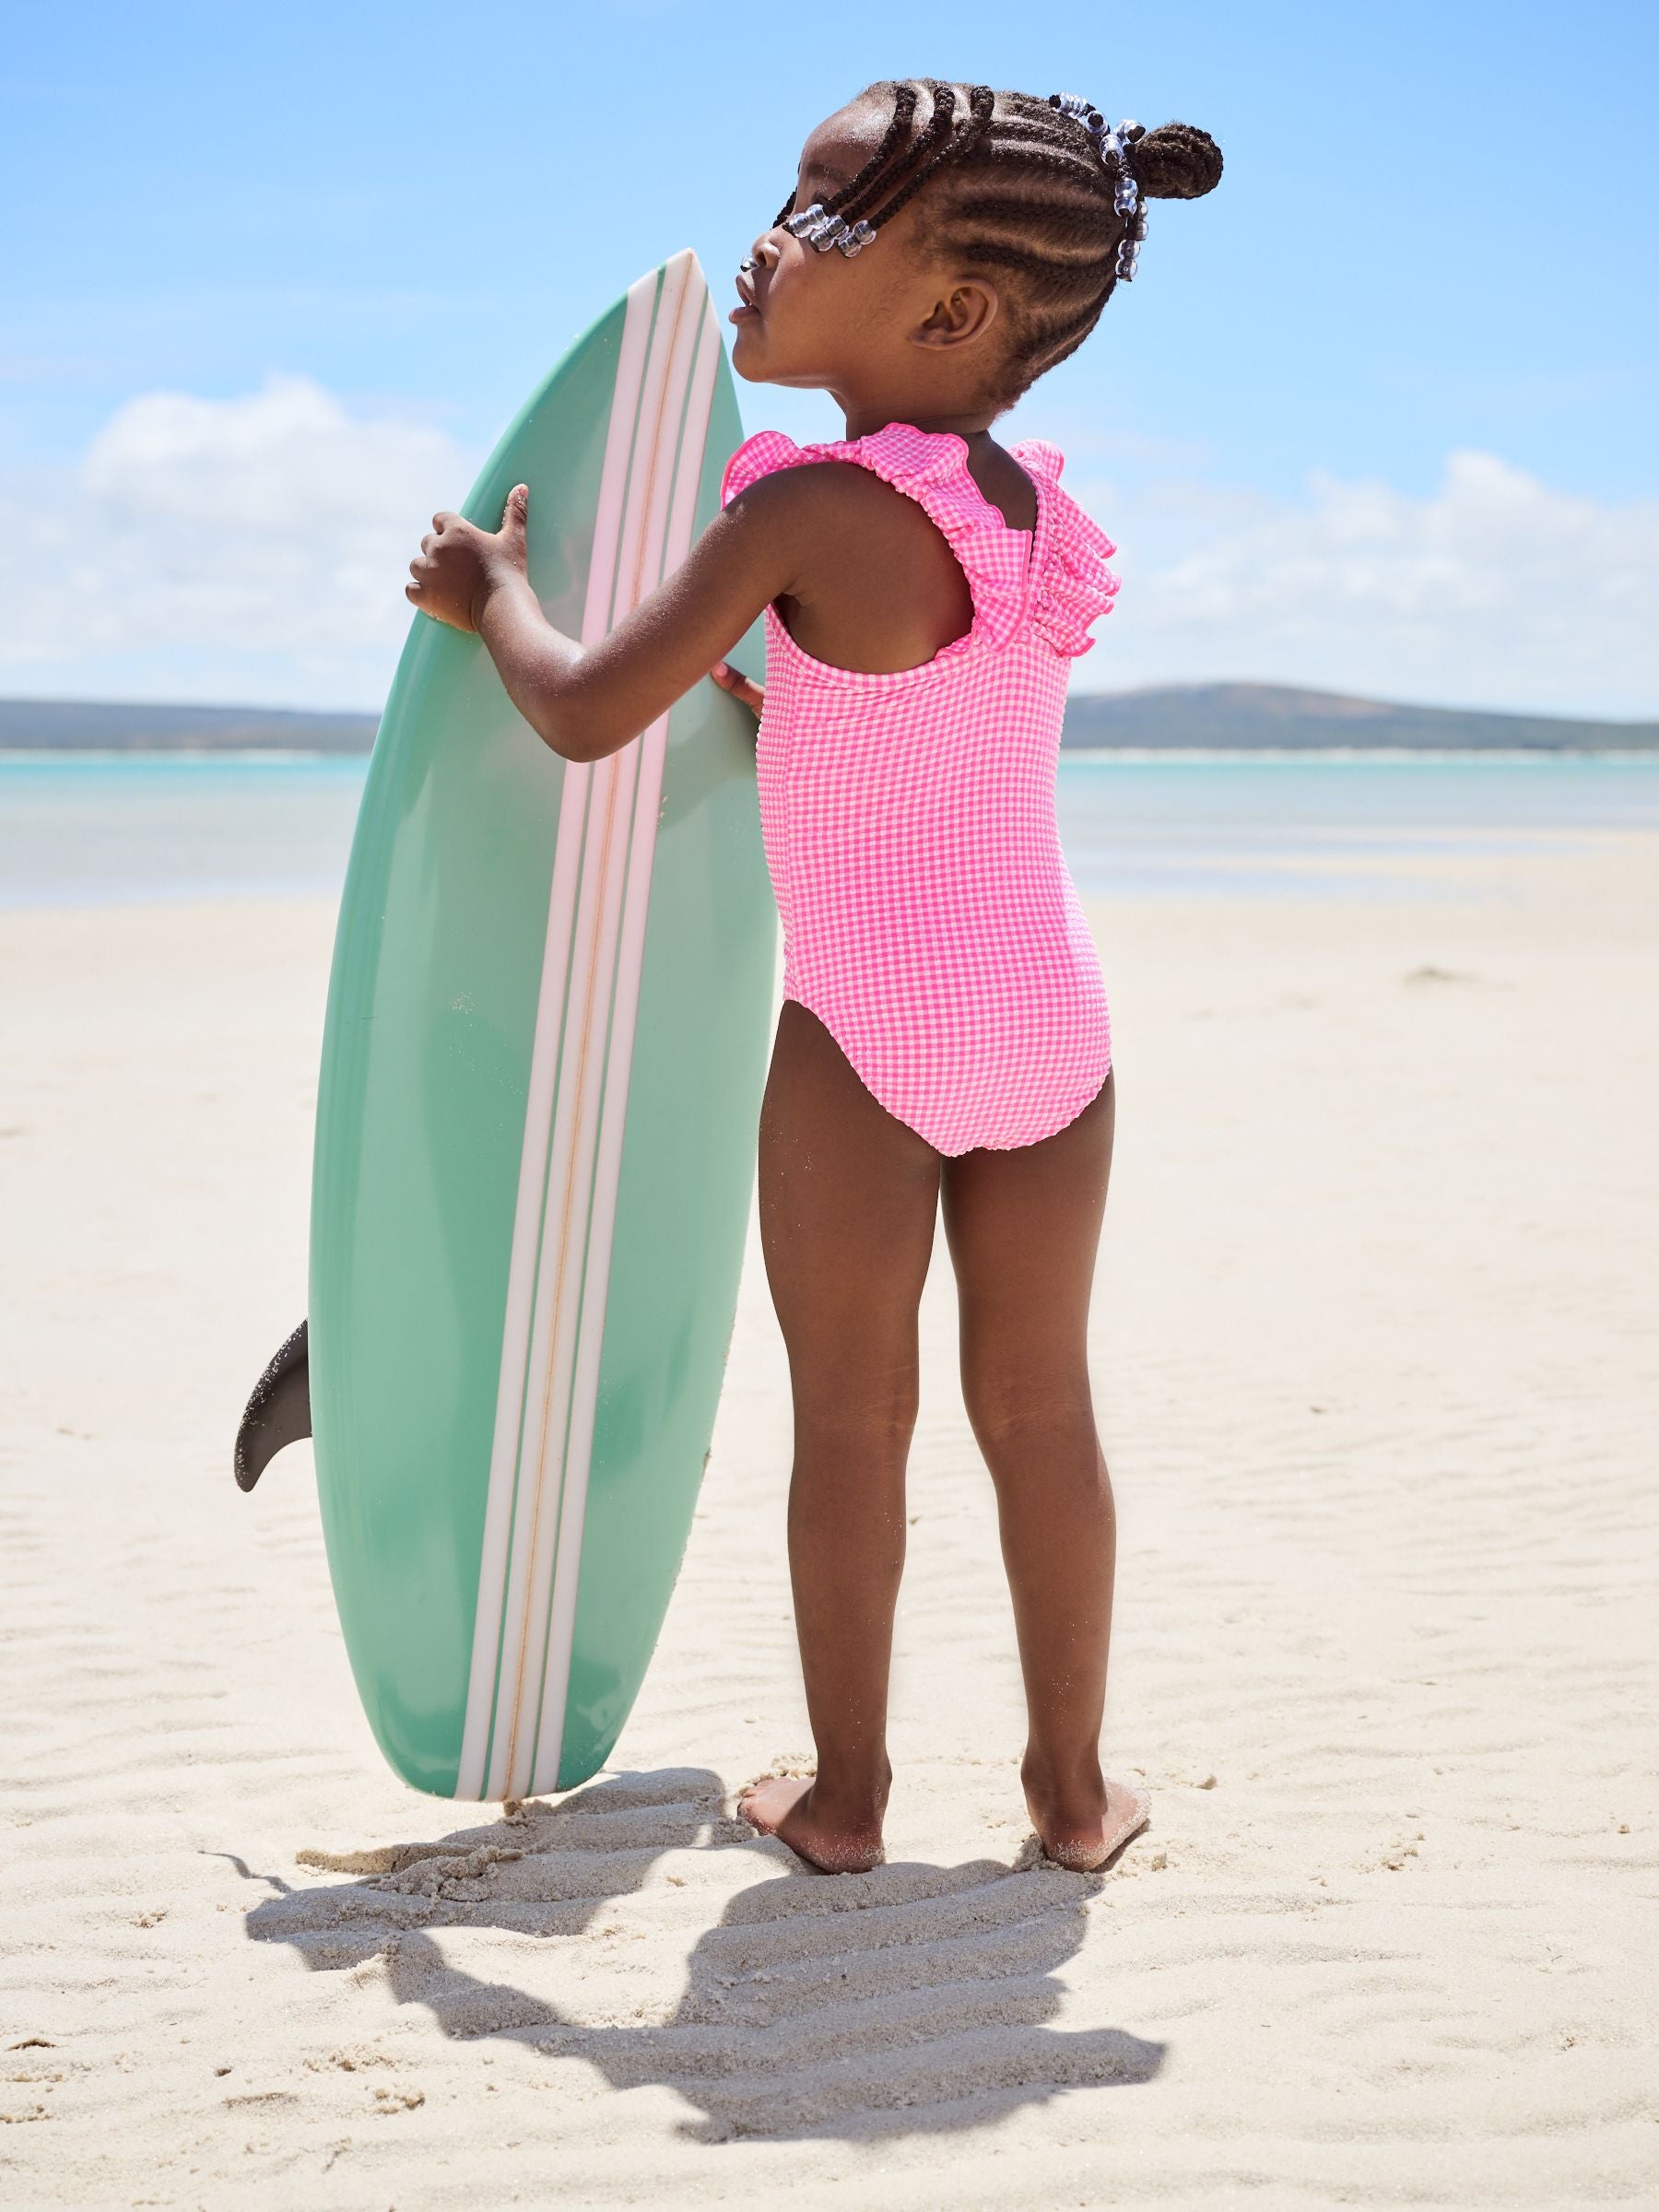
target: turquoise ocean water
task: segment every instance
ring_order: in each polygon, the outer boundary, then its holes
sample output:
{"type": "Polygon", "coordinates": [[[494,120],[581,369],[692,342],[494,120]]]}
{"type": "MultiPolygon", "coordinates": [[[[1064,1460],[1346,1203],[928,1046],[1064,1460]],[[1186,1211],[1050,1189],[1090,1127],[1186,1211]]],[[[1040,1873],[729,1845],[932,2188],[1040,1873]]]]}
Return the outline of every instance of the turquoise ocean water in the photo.
{"type": "MultiPolygon", "coordinates": [[[[1083,892],[1107,895],[1382,897],[1417,894],[1433,881],[1433,861],[1462,849],[1527,851],[1561,832],[1659,828],[1659,757],[1442,755],[1077,755],[1062,759],[1059,815],[1072,874],[1083,892]]],[[[329,897],[339,892],[365,761],[302,756],[57,756],[0,755],[0,905],[28,907],[222,898],[329,897]]]]}

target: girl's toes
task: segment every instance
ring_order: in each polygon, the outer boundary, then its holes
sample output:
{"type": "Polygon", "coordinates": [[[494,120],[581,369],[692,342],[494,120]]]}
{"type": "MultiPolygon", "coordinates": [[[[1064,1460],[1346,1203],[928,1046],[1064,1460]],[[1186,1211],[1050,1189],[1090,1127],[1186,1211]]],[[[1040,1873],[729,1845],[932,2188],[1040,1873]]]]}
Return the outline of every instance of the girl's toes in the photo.
{"type": "Polygon", "coordinates": [[[761,1833],[772,1834],[811,1789],[810,1778],[770,1776],[752,1781],[738,1794],[737,1807],[739,1814],[761,1833]]]}

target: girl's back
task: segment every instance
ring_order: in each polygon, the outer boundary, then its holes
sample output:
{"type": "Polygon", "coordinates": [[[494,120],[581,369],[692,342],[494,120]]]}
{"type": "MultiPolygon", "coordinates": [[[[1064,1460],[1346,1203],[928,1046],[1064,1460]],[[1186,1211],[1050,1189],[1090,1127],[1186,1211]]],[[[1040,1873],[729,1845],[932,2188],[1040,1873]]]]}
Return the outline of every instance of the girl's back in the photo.
{"type": "Polygon", "coordinates": [[[776,431],[751,437],[728,464],[723,495],[729,500],[777,470],[853,464],[916,503],[967,589],[970,619],[916,665],[869,670],[851,653],[850,618],[867,590],[853,570],[808,635],[840,632],[844,655],[830,663],[804,643],[776,603],[767,606],[768,686],[757,751],[762,829],[785,935],[784,994],[822,1019],[876,1099],[944,1154],[1029,1145],[1067,1124],[1100,1088],[1111,1064],[1110,1025],[1099,959],[1065,866],[1054,816],[1055,771],[1070,660],[1089,649],[1088,624],[1108,609],[1118,584],[1106,564],[1112,545],[1061,488],[1062,455],[1048,442],[1030,440],[1012,450],[1036,506],[1032,529],[1013,528],[974,481],[964,439],[895,424],[860,440],[801,448],[776,431]]]}

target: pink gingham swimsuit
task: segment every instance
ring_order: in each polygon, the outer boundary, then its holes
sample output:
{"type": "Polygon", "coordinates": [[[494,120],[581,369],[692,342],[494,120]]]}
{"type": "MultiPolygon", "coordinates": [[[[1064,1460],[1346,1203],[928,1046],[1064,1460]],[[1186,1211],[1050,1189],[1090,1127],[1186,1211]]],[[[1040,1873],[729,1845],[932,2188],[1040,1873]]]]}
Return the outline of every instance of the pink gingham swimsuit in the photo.
{"type": "Polygon", "coordinates": [[[1110,608],[1118,582],[1105,564],[1115,547],[1059,486],[1064,456],[1048,441],[1030,439],[1009,449],[1036,486],[1035,532],[1013,529],[974,484],[962,439],[895,423],[866,438],[800,447],[779,431],[758,432],[736,450],[724,471],[723,504],[773,470],[822,461],[856,462],[920,503],[950,545],[974,603],[971,628],[924,664],[894,674],[853,672],[818,661],[792,639],[772,605],[766,607],[767,680],[756,759],[763,843],[784,935],[784,994],[818,1017],[877,1101],[944,1155],[1029,1146],[1066,1125],[1099,1091],[1112,1065],[1110,1018],[1099,957],[1063,854],[1054,811],[1058,752],[1070,660],[1090,649],[1089,625],[1110,608]]]}

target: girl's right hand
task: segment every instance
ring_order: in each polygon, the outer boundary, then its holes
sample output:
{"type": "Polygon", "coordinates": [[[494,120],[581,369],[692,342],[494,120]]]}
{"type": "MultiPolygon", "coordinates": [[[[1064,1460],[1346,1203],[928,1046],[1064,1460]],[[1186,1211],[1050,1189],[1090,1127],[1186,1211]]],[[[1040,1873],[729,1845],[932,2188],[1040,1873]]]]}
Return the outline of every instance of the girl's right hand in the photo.
{"type": "Polygon", "coordinates": [[[758,715],[762,712],[764,701],[764,688],[725,662],[721,660],[710,671],[712,680],[758,715]]]}

